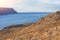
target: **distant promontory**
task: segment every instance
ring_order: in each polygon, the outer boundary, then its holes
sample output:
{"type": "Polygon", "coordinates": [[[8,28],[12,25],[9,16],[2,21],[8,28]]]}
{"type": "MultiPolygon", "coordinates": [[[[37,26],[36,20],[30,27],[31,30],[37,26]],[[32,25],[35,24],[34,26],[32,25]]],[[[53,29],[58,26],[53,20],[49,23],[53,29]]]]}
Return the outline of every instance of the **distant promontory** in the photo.
{"type": "Polygon", "coordinates": [[[13,14],[17,14],[17,12],[12,8],[1,8],[0,6],[0,15],[4,15],[13,14]]]}

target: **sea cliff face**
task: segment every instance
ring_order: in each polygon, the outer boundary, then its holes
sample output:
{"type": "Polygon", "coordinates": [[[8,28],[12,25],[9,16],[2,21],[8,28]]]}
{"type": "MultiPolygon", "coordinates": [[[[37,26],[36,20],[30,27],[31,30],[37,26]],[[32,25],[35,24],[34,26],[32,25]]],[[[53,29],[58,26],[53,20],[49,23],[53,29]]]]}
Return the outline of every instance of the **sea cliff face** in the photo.
{"type": "Polygon", "coordinates": [[[2,30],[0,30],[0,40],[60,40],[60,11],[56,11],[58,12],[55,12],[44,17],[38,20],[37,22],[33,23],[28,23],[28,26],[27,24],[23,24],[24,26],[22,28],[21,24],[18,26],[19,25],[15,26],[17,25],[14,26],[9,27],[11,26],[7,27],[6,27],[2,30]]]}
{"type": "Polygon", "coordinates": [[[0,8],[0,15],[4,15],[11,14],[16,14],[17,12],[12,8],[0,8]]]}

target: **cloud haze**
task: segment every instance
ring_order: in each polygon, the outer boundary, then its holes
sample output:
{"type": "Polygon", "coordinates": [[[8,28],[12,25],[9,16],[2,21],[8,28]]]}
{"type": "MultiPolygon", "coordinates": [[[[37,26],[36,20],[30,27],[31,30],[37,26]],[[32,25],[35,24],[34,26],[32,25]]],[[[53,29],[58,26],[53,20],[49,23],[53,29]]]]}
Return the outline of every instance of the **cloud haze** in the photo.
{"type": "Polygon", "coordinates": [[[9,5],[9,3],[7,6],[10,7],[12,7],[16,9],[17,11],[26,12],[34,12],[47,11],[53,11],[60,10],[60,0],[11,0],[9,1],[14,3],[10,3],[10,5],[10,6],[9,5]]]}

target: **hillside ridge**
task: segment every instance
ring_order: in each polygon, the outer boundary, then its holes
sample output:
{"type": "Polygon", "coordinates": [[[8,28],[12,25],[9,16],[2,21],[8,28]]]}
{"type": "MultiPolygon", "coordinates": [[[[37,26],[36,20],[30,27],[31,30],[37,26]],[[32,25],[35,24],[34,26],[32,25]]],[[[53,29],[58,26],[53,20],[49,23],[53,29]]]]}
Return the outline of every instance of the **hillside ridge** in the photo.
{"type": "Polygon", "coordinates": [[[17,12],[12,8],[8,8],[0,7],[0,15],[4,15],[13,14],[17,14],[17,12]]]}

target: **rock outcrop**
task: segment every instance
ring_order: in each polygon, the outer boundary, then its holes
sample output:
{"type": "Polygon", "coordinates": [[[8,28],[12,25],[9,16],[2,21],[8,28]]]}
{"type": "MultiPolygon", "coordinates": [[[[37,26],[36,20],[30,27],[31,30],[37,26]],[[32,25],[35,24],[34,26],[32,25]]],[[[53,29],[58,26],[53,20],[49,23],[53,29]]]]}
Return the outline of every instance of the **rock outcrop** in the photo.
{"type": "Polygon", "coordinates": [[[59,11],[54,13],[53,13],[46,16],[38,20],[37,22],[25,27],[22,27],[22,29],[20,28],[21,26],[17,28],[13,29],[11,28],[10,30],[8,29],[3,30],[5,29],[1,30],[0,31],[0,40],[60,40],[60,12],[59,11]]]}
{"type": "Polygon", "coordinates": [[[4,15],[11,14],[17,14],[17,12],[12,8],[0,8],[0,15],[4,15]]]}

